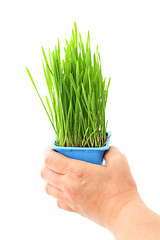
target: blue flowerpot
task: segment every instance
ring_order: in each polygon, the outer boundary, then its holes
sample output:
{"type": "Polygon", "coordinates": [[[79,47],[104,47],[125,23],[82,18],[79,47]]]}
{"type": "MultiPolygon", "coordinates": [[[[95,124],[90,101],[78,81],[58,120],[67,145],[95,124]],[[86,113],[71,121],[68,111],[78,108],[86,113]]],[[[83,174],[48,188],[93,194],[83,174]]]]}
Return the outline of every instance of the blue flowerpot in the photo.
{"type": "Polygon", "coordinates": [[[64,155],[67,157],[74,159],[80,160],[95,164],[102,165],[103,161],[103,158],[105,151],[109,149],[109,144],[111,133],[110,131],[107,131],[106,136],[109,137],[107,142],[106,143],[103,147],[83,147],[60,147],[55,145],[55,141],[51,144],[51,148],[64,155]]]}

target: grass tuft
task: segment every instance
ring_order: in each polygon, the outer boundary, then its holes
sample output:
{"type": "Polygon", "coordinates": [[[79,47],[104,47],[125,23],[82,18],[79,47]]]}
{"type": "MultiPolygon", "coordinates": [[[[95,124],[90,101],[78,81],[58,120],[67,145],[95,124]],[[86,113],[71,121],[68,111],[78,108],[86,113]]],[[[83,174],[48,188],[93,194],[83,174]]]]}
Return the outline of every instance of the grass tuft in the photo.
{"type": "Polygon", "coordinates": [[[46,96],[46,106],[44,103],[38,91],[30,72],[26,66],[26,69],[34,87],[39,97],[49,119],[56,134],[56,145],[70,147],[102,147],[107,141],[106,135],[107,127],[107,123],[105,119],[105,112],[108,95],[108,93],[111,77],[107,83],[105,78],[103,78],[101,68],[101,60],[97,45],[96,53],[94,53],[92,58],[90,46],[90,33],[88,32],[86,45],[84,46],[81,35],[77,31],[77,26],[74,22],[74,29],[72,29],[72,35],[69,43],[66,39],[65,57],[61,62],[60,49],[60,43],[58,38],[58,46],[56,46],[54,51],[49,50],[49,56],[47,57],[43,47],[42,48],[42,52],[44,60],[43,63],[43,70],[49,94],[49,97],[46,96]]]}

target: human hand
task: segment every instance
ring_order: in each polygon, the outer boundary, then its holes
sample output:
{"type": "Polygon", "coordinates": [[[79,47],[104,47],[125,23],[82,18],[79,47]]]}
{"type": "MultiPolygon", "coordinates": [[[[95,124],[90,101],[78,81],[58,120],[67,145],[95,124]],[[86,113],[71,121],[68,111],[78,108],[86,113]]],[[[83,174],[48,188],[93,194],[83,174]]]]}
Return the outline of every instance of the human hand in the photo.
{"type": "Polygon", "coordinates": [[[117,218],[122,208],[127,204],[140,197],[139,196],[135,182],[133,178],[126,158],[117,148],[112,146],[105,154],[104,158],[106,162],[105,166],[97,165],[73,159],[68,158],[52,149],[48,148],[45,153],[45,164],[41,172],[41,176],[46,182],[46,192],[57,199],[57,203],[60,208],[68,211],[72,211],[78,213],[103,226],[109,229],[113,232],[117,218]]]}

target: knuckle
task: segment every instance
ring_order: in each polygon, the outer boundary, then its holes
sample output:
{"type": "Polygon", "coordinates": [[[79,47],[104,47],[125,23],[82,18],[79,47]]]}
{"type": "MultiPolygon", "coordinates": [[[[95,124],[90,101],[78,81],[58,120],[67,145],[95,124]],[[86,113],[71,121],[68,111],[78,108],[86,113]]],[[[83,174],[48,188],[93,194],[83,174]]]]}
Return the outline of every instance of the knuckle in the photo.
{"type": "Polygon", "coordinates": [[[44,163],[47,165],[50,160],[50,154],[47,154],[44,159],[44,163]]]}
{"type": "Polygon", "coordinates": [[[61,203],[58,199],[57,201],[57,205],[61,210],[62,208],[61,203]]]}
{"type": "Polygon", "coordinates": [[[51,156],[50,150],[48,148],[45,153],[44,160],[44,161],[46,165],[50,162],[51,156]]]}
{"type": "Polygon", "coordinates": [[[66,175],[72,178],[79,179],[83,178],[85,170],[84,172],[84,169],[80,168],[82,167],[77,167],[77,166],[73,168],[70,168],[66,175]]]}
{"type": "Polygon", "coordinates": [[[64,201],[64,196],[62,192],[60,191],[59,191],[55,193],[55,198],[59,200],[64,201]]]}
{"type": "Polygon", "coordinates": [[[66,184],[64,186],[64,191],[66,192],[67,196],[72,197],[70,198],[75,197],[75,192],[73,188],[74,187],[71,187],[66,184]]]}
{"type": "Polygon", "coordinates": [[[41,173],[40,173],[42,178],[45,179],[47,174],[47,168],[45,166],[41,169],[41,173]]]}
{"type": "Polygon", "coordinates": [[[40,172],[40,175],[43,180],[44,174],[44,169],[42,168],[40,172]]]}
{"type": "Polygon", "coordinates": [[[83,179],[84,173],[84,169],[79,168],[75,170],[75,176],[79,178],[79,179],[83,179]]]}
{"type": "Polygon", "coordinates": [[[49,193],[49,186],[47,182],[45,185],[45,191],[48,195],[49,193]]]}
{"type": "Polygon", "coordinates": [[[44,166],[41,171],[41,175],[43,179],[46,179],[47,173],[47,168],[44,166]]]}

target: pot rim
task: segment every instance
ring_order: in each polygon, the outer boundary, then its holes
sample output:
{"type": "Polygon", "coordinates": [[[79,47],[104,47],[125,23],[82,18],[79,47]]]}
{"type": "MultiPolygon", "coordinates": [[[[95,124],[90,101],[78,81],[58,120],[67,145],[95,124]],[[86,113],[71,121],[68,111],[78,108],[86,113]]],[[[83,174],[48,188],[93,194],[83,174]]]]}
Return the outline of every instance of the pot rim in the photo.
{"type": "Polygon", "coordinates": [[[74,150],[89,150],[93,151],[97,150],[101,151],[101,150],[103,151],[108,149],[109,147],[110,138],[112,133],[111,131],[107,131],[106,134],[107,135],[109,135],[106,137],[110,137],[109,138],[104,146],[100,147],[62,147],[55,145],[56,139],[55,137],[55,139],[52,143],[51,145],[51,149],[56,149],[54,150],[58,149],[57,150],[59,149],[64,150],[69,150],[67,151],[74,150]]]}

